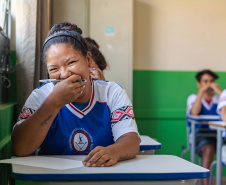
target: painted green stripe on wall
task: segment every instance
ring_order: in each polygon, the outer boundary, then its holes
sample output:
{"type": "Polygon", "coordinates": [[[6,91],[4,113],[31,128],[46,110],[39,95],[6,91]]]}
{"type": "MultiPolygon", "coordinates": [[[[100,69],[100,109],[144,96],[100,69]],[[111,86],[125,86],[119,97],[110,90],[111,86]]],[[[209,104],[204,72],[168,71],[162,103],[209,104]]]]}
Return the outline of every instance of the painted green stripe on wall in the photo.
{"type": "MultiPolygon", "coordinates": [[[[196,81],[194,77],[197,72],[173,71],[154,71],[134,70],[133,75],[133,104],[134,108],[135,116],[141,118],[157,118],[174,119],[178,119],[185,118],[186,105],[187,97],[193,93],[197,93],[198,90],[196,85],[196,81]]],[[[226,72],[217,72],[220,78],[216,81],[222,88],[222,89],[226,88],[226,72]]]]}

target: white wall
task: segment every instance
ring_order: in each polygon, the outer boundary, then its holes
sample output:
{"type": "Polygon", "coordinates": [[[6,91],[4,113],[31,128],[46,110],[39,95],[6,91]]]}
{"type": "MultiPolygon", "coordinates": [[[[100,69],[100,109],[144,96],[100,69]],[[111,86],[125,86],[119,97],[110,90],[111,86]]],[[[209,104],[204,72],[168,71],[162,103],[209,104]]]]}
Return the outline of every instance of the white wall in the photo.
{"type": "Polygon", "coordinates": [[[66,22],[76,23],[83,31],[83,36],[88,36],[89,32],[89,15],[89,0],[53,0],[52,3],[53,7],[52,8],[52,25],[62,22],[68,21],[66,22]]]}
{"type": "Polygon", "coordinates": [[[112,1],[106,0],[90,0],[90,36],[97,41],[100,46],[100,49],[106,58],[109,65],[110,69],[105,71],[104,74],[107,80],[116,82],[120,84],[124,88],[131,99],[132,99],[133,61],[133,55],[132,51],[133,45],[133,0],[116,0],[112,1]],[[105,29],[110,29],[108,28],[113,28],[112,33],[110,33],[105,29]]]}
{"type": "Polygon", "coordinates": [[[16,37],[16,29],[15,31],[16,27],[15,24],[16,26],[16,0],[11,0],[11,35],[10,44],[11,50],[15,51],[16,49],[15,43],[16,37]]]}
{"type": "Polygon", "coordinates": [[[226,71],[226,0],[220,0],[214,1],[212,0],[134,0],[134,69],[141,70],[172,70],[195,71],[205,68],[209,68],[216,71],[226,71]]]}
{"type": "Polygon", "coordinates": [[[104,74],[107,80],[114,81],[118,83],[126,90],[128,95],[132,100],[132,85],[133,59],[133,55],[132,51],[133,47],[133,0],[116,0],[112,1],[108,0],[55,0],[51,2],[53,3],[52,25],[62,22],[67,21],[75,23],[83,30],[83,36],[89,36],[97,41],[100,46],[100,50],[104,55],[109,65],[110,70],[106,70],[104,74]],[[114,34],[112,35],[105,34],[105,27],[114,27],[114,34]]]}

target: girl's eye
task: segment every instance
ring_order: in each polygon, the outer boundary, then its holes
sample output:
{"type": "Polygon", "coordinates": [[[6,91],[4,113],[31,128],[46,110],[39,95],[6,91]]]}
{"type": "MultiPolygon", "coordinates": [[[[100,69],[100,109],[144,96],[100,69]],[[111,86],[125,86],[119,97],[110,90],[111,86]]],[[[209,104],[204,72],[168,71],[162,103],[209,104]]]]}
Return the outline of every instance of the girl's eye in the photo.
{"type": "Polygon", "coordinates": [[[57,71],[57,68],[53,68],[49,69],[50,72],[54,72],[57,71]]]}
{"type": "Polygon", "coordinates": [[[76,62],[77,61],[71,61],[67,64],[70,65],[76,62]]]}

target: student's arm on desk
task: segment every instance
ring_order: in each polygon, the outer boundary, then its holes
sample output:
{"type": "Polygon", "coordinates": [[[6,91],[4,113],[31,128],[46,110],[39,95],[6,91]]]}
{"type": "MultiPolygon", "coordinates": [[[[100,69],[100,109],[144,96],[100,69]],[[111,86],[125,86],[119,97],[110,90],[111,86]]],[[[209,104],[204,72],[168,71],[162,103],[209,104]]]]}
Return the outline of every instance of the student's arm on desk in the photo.
{"type": "Polygon", "coordinates": [[[73,83],[78,78],[74,75],[56,85],[51,93],[45,100],[42,104],[30,117],[25,120],[13,130],[11,138],[12,138],[12,145],[15,155],[20,156],[27,156],[31,154],[41,145],[45,138],[53,121],[61,108],[66,104],[74,101],[80,96],[81,92],[84,88],[80,88],[85,84],[83,82],[73,83]]]}
{"type": "Polygon", "coordinates": [[[198,115],[200,112],[202,107],[202,103],[201,100],[202,102],[203,93],[202,89],[200,89],[197,95],[197,97],[194,103],[193,104],[193,105],[190,112],[191,115],[198,115]]]}
{"type": "Polygon", "coordinates": [[[224,122],[226,122],[226,106],[225,106],[221,108],[221,117],[224,122]]]}
{"type": "Polygon", "coordinates": [[[106,147],[103,147],[99,146],[95,148],[91,151],[83,162],[84,165],[89,166],[93,166],[93,167],[101,165],[103,167],[111,166],[115,164],[119,161],[125,160],[133,158],[138,154],[140,146],[139,145],[139,139],[138,134],[134,132],[130,132],[125,134],[118,138],[116,142],[113,144],[106,147]]]}

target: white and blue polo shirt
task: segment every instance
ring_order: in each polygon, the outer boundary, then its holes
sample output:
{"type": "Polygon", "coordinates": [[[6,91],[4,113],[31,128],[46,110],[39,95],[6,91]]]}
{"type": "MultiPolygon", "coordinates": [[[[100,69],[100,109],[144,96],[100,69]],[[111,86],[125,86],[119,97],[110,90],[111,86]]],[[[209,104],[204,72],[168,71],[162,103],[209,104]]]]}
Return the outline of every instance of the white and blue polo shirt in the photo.
{"type": "MultiPolygon", "coordinates": [[[[219,97],[219,96],[215,94],[212,98],[212,100],[209,104],[203,97],[201,101],[202,103],[202,107],[200,112],[199,115],[218,115],[217,112],[217,108],[219,97]]],[[[194,103],[195,103],[197,96],[197,94],[192,94],[188,97],[187,102],[187,106],[186,115],[189,115],[194,103]]]]}
{"type": "MultiPolygon", "coordinates": [[[[73,102],[62,107],[52,124],[44,141],[40,147],[39,155],[64,155],[87,154],[97,146],[107,146],[114,143],[119,137],[127,133],[132,132],[138,133],[137,126],[136,124],[132,105],[125,91],[121,86],[114,82],[98,80],[92,80],[92,92],[90,101],[82,105],[82,109],[78,104],[73,102]]],[[[54,87],[54,83],[47,83],[34,90],[28,98],[19,116],[18,121],[15,126],[20,124],[38,109],[46,98],[52,91],[54,87]]]]}

